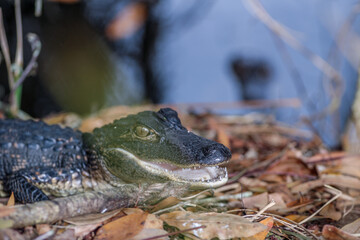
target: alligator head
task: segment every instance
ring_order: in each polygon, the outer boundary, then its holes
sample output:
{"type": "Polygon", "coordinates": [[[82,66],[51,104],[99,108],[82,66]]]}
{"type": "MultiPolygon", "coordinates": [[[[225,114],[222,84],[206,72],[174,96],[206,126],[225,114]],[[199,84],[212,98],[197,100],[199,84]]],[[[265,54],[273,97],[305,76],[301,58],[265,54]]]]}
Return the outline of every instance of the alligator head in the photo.
{"type": "Polygon", "coordinates": [[[116,177],[126,182],[136,183],[149,182],[159,182],[174,181],[188,183],[193,187],[198,188],[216,187],[224,184],[227,180],[227,173],[226,168],[217,166],[229,160],[231,156],[230,150],[221,144],[196,135],[186,129],[181,123],[176,111],[169,108],[164,108],[157,112],[147,111],[139,113],[135,115],[131,115],[94,130],[92,138],[95,142],[95,148],[102,157],[103,164],[110,173],[116,177]]]}

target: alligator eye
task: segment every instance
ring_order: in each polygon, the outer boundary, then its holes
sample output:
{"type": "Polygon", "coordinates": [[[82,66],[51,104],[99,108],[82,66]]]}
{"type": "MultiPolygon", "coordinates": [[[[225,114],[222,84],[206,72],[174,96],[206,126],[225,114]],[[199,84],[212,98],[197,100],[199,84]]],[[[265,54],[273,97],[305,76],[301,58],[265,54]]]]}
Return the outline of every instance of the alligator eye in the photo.
{"type": "Polygon", "coordinates": [[[135,130],[136,135],[140,137],[146,137],[150,134],[150,130],[147,128],[143,126],[137,126],[135,130]]]}

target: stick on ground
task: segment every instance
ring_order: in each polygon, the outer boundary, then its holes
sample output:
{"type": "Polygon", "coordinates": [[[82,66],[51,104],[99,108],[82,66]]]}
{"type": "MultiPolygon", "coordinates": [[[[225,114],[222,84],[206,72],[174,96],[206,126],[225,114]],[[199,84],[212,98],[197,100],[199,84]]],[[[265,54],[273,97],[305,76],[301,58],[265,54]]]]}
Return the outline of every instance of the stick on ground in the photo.
{"type": "Polygon", "coordinates": [[[137,205],[142,206],[156,202],[169,196],[179,197],[187,191],[188,187],[182,184],[169,182],[164,184],[148,184],[137,187],[129,184],[123,187],[107,189],[100,192],[87,192],[69,197],[59,198],[49,201],[44,201],[23,205],[17,205],[10,207],[6,207],[0,208],[0,222],[0,228],[18,228],[41,223],[52,223],[67,218],[93,213],[104,212],[120,208],[129,207],[133,207],[137,205]]]}

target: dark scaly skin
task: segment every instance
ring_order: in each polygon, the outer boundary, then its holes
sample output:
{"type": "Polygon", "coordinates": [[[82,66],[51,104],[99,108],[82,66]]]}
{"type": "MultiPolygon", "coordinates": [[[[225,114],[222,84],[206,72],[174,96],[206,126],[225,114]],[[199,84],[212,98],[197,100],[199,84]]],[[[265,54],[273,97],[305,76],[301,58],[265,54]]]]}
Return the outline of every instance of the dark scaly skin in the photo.
{"type": "Polygon", "coordinates": [[[26,192],[24,202],[29,202],[49,199],[49,198],[32,184],[30,184],[30,180],[39,184],[49,182],[65,181],[75,173],[79,173],[87,168],[87,156],[82,141],[82,133],[69,128],[62,128],[56,125],[51,126],[42,122],[14,120],[0,120],[0,181],[5,182],[5,190],[10,189],[14,191],[16,199],[21,199],[21,194],[26,192]],[[21,182],[28,183],[28,184],[21,184],[21,182]],[[13,180],[18,178],[18,182],[13,180]]]}
{"type": "Polygon", "coordinates": [[[6,193],[14,192],[16,200],[26,203],[44,200],[48,200],[50,195],[55,196],[66,196],[89,190],[96,190],[123,186],[127,184],[135,184],[165,182],[171,181],[187,183],[196,188],[201,187],[205,188],[217,186],[225,183],[227,179],[226,169],[211,166],[216,166],[232,157],[230,151],[223,145],[198,136],[186,130],[181,124],[176,112],[170,109],[162,109],[158,112],[147,111],[118,120],[101,128],[94,130],[93,134],[79,132],[69,128],[62,128],[56,125],[50,126],[42,122],[14,120],[0,120],[0,185],[6,193]]]}

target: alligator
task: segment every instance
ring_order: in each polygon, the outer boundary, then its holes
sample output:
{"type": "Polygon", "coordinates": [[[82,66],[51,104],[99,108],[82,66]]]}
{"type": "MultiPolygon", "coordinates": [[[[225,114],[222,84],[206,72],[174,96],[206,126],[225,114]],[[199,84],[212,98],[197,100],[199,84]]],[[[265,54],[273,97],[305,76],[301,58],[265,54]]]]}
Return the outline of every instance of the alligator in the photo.
{"type": "Polygon", "coordinates": [[[157,112],[145,111],[116,120],[112,123],[96,129],[91,133],[84,133],[67,127],[63,128],[58,125],[49,125],[41,121],[27,120],[27,121],[11,119],[0,120],[0,192],[4,197],[13,191],[16,201],[23,203],[29,203],[77,194],[86,191],[106,189],[123,186],[127,184],[160,183],[172,181],[187,184],[193,189],[211,188],[225,184],[227,180],[227,169],[218,165],[228,161],[231,157],[230,149],[221,144],[194,134],[186,129],[181,123],[176,111],[169,108],[162,108],[157,112]]]}

